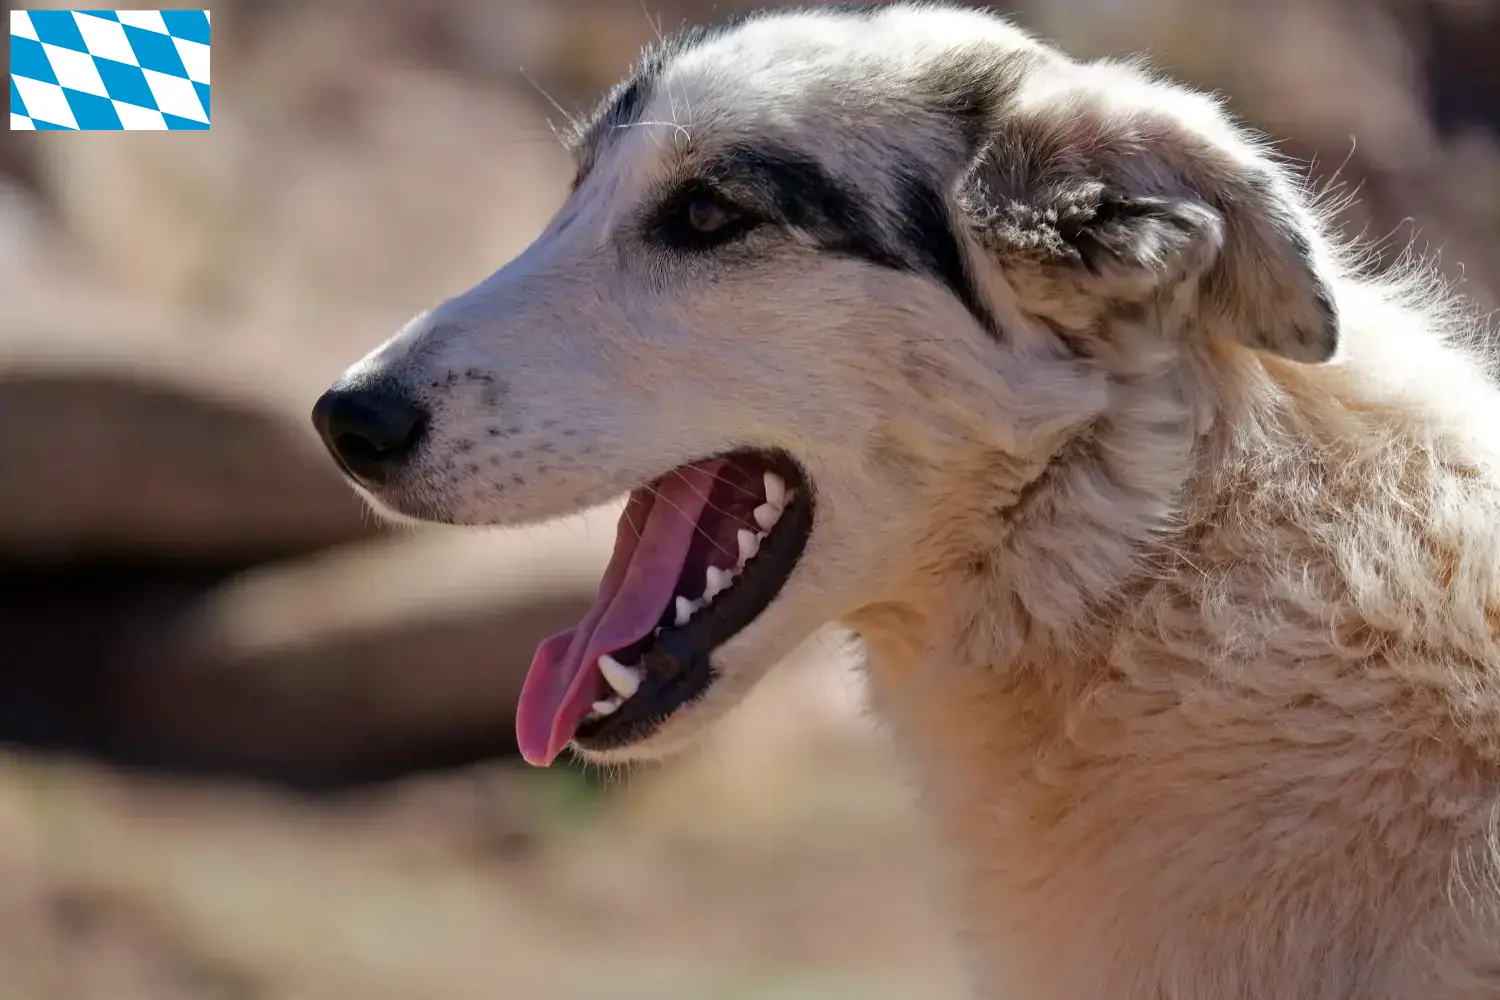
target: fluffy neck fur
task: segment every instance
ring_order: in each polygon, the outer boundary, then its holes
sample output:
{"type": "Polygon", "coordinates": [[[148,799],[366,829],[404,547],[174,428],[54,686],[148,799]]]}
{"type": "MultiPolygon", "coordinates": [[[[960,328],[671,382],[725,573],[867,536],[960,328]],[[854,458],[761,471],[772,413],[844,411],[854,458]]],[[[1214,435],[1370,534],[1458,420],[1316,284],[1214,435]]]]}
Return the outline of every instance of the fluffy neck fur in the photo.
{"type": "Polygon", "coordinates": [[[1304,367],[1228,346],[1181,347],[1112,377],[1108,407],[1069,437],[1040,473],[1018,490],[1016,462],[974,463],[999,479],[968,484],[1005,500],[947,530],[948,563],[902,601],[867,609],[853,622],[867,641],[876,704],[918,763],[924,794],[954,855],[980,997],[1257,998],[1273,982],[1279,995],[1313,998],[1472,998],[1500,996],[1493,960],[1500,895],[1492,826],[1500,766],[1500,457],[1481,429],[1500,427],[1500,399],[1475,358],[1445,341],[1443,314],[1404,286],[1345,279],[1338,288],[1350,348],[1341,365],[1304,367]]]}

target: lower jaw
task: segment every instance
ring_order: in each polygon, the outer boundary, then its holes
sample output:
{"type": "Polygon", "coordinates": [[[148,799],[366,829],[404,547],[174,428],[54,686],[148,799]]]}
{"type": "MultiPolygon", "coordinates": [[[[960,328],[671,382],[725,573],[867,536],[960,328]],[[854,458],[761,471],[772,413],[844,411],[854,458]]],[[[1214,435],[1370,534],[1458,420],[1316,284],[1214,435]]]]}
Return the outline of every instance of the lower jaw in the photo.
{"type": "Polygon", "coordinates": [[[693,621],[676,633],[665,633],[643,656],[641,664],[648,678],[640,691],[615,714],[584,724],[574,736],[574,744],[585,751],[600,753],[619,750],[645,742],[658,734],[668,721],[704,697],[717,679],[710,652],[694,644],[686,633],[693,621]],[[645,698],[638,709],[630,704],[637,698],[645,698]]]}

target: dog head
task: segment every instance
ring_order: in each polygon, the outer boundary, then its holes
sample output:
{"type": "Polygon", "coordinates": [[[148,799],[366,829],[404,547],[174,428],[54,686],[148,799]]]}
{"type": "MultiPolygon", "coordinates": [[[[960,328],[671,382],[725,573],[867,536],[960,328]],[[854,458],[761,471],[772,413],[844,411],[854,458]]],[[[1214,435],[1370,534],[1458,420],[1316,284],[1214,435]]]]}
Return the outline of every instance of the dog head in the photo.
{"type": "Polygon", "coordinates": [[[948,569],[936,554],[971,519],[999,516],[1111,402],[1114,382],[1142,359],[1218,347],[1321,363],[1335,353],[1338,325],[1315,227],[1282,173],[1204,97],[1156,81],[1129,66],[1077,63],[989,14],[901,2],[880,7],[767,14],[683,36],[649,52],[573,137],[578,174],[566,203],[529,249],[480,284],[425,313],[347,372],[319,403],[314,418],[337,459],[379,509],[408,518],[466,524],[516,524],[550,519],[630,494],[614,554],[589,617],[539,649],[520,709],[520,742],[528,760],[547,763],[568,743],[608,760],[673,750],[742,697],[763,673],[818,627],[908,595],[948,569]]]}

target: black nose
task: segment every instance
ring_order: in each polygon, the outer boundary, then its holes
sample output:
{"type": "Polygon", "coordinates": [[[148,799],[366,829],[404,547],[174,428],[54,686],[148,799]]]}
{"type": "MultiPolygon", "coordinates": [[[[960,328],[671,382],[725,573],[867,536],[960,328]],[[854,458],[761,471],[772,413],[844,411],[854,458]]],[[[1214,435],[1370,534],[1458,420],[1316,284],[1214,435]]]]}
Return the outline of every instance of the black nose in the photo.
{"type": "Polygon", "coordinates": [[[380,484],[412,455],[423,438],[428,422],[428,414],[389,383],[334,383],[316,403],[312,412],[313,423],[328,448],[341,467],[354,478],[367,483],[380,484]]]}

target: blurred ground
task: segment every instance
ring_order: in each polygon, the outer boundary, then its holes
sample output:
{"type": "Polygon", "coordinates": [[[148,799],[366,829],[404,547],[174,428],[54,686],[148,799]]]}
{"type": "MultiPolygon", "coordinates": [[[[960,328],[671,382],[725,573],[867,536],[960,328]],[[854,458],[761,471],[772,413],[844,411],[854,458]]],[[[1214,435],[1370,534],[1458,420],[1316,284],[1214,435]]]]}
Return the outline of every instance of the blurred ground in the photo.
{"type": "Polygon", "coordinates": [[[534,772],[496,763],[315,801],[240,786],[143,782],[85,766],[13,760],[0,768],[0,996],[172,1000],[192,998],[483,998],[692,1000],[958,997],[952,964],[933,903],[930,855],[886,748],[854,732],[818,723],[824,693],[814,673],[781,677],[706,753],[665,773],[638,776],[610,797],[575,772],[534,772]]]}
{"type": "MultiPolygon", "coordinates": [[[[314,444],[305,413],[324,384],[413,313],[477,280],[521,249],[561,201],[569,169],[547,120],[590,103],[658,28],[748,5],[690,0],[224,0],[214,3],[214,130],[176,136],[0,133],[0,747],[0,985],[0,1000],[479,998],[942,999],[959,995],[938,907],[935,859],[888,741],[860,717],[846,648],[833,636],[809,644],[701,755],[612,785],[571,769],[535,773],[514,764],[510,711],[534,641],[573,619],[589,598],[613,534],[611,511],[527,532],[384,531],[361,509],[314,444]]],[[[1081,56],[1140,52],[1185,81],[1223,91],[1321,182],[1361,196],[1343,221],[1388,260],[1409,245],[1431,252],[1483,309],[1500,303],[1500,0],[1020,0],[1008,9],[1081,56]]]]}

